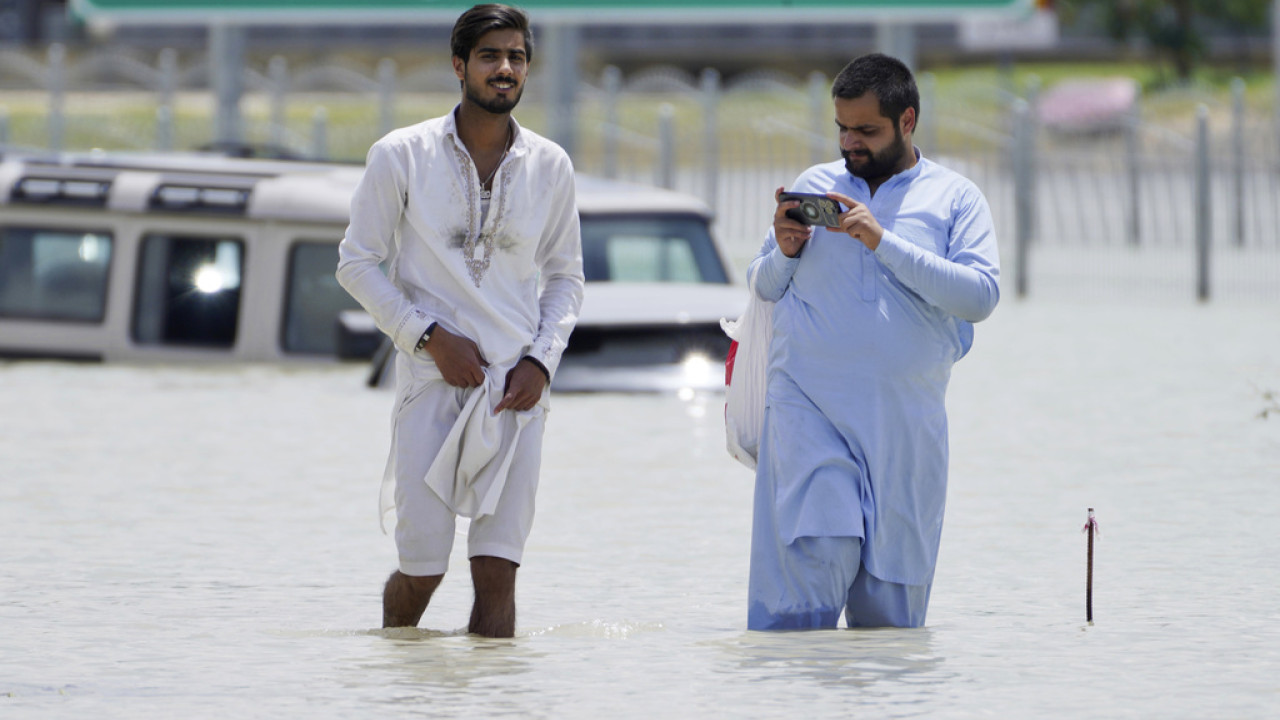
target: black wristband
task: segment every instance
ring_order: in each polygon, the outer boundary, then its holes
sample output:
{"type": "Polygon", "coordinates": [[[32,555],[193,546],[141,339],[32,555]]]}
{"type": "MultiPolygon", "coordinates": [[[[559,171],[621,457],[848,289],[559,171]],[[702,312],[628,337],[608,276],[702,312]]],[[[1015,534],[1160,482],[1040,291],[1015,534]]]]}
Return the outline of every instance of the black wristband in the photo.
{"type": "Polygon", "coordinates": [[[532,356],[526,355],[521,359],[529,361],[543,373],[548,383],[550,382],[550,373],[543,363],[532,356]]]}
{"type": "Polygon", "coordinates": [[[430,338],[430,336],[437,326],[438,322],[432,322],[424,332],[415,346],[415,351],[420,351],[424,350],[426,344],[430,338]]]}

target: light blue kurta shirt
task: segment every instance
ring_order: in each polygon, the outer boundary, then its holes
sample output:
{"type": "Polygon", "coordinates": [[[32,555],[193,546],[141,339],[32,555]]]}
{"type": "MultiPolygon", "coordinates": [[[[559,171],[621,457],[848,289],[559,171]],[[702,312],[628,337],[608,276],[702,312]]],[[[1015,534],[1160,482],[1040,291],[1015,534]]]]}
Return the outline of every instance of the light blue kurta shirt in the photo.
{"type": "MultiPolygon", "coordinates": [[[[864,565],[873,576],[887,581],[913,585],[931,583],[940,539],[947,480],[948,446],[944,397],[952,365],[970,350],[974,323],[989,316],[998,302],[999,259],[989,205],[973,182],[921,156],[915,166],[886,180],[872,197],[865,181],[848,173],[842,160],[815,166],[801,174],[791,189],[811,193],[839,192],[867,205],[885,232],[875,252],[846,234],[817,227],[797,258],[786,258],[778,248],[772,229],[748,273],[750,286],[762,299],[776,302],[768,371],[769,405],[780,405],[778,393],[800,393],[829,421],[843,441],[805,452],[831,454],[833,464],[861,472],[848,483],[815,482],[813,473],[760,464],[757,473],[773,473],[776,526],[783,542],[806,536],[862,536],[864,565]]],[[[804,467],[820,467],[823,458],[806,457],[804,467]]]]}

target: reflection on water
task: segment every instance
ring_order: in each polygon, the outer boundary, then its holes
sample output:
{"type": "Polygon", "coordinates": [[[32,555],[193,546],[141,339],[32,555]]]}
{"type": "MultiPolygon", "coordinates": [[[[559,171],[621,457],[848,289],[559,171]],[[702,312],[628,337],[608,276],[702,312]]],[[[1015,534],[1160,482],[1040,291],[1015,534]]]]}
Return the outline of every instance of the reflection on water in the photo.
{"type": "Polygon", "coordinates": [[[421,642],[446,637],[463,636],[467,634],[465,629],[461,629],[450,632],[417,627],[399,627],[395,628],[380,628],[369,630],[368,635],[404,642],[421,642]]]}
{"type": "Polygon", "coordinates": [[[801,638],[794,632],[748,632],[740,637],[708,643],[720,648],[732,662],[724,672],[739,673],[766,682],[778,682],[789,685],[802,678],[821,686],[868,689],[881,684],[942,684],[949,677],[940,673],[944,659],[937,656],[932,646],[932,632],[927,628],[919,629],[831,630],[801,633],[801,638]]]}
{"type": "Polygon", "coordinates": [[[1280,543],[1280,422],[1258,416],[1267,392],[1280,389],[1280,311],[1222,305],[1065,307],[1009,303],[979,329],[974,352],[956,368],[950,398],[952,469],[946,526],[926,629],[758,633],[745,631],[751,476],[724,452],[721,395],[562,395],[552,401],[536,521],[519,578],[517,638],[491,641],[464,634],[473,593],[461,542],[420,629],[378,630],[381,584],[395,563],[391,541],[377,532],[376,497],[387,446],[389,394],[363,388],[364,368],[148,368],[0,362],[0,718],[365,717],[924,717],[1264,717],[1274,714],[1280,543]],[[1104,532],[1096,545],[1094,626],[1084,625],[1085,508],[1095,507],[1104,532]]]}
{"type": "Polygon", "coordinates": [[[458,702],[464,704],[472,689],[491,688],[503,682],[504,678],[530,672],[546,654],[519,640],[480,638],[464,634],[450,635],[428,631],[411,638],[401,633],[387,634],[388,641],[377,646],[381,659],[360,664],[361,670],[375,675],[383,675],[388,685],[395,687],[389,703],[410,704],[420,701],[426,704],[438,704],[445,698],[457,695],[458,702]]]}
{"type": "Polygon", "coordinates": [[[667,629],[660,623],[608,622],[598,619],[585,622],[574,623],[534,630],[520,633],[521,636],[532,637],[544,636],[583,639],[596,638],[614,640],[631,638],[641,633],[659,632],[667,629]]]}

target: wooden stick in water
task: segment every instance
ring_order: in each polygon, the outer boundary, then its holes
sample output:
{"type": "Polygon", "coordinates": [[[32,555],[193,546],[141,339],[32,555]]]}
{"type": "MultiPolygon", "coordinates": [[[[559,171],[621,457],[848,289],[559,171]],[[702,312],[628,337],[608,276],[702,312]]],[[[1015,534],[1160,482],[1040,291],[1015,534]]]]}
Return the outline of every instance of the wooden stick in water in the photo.
{"type": "Polygon", "coordinates": [[[1093,580],[1094,537],[1098,527],[1093,508],[1088,508],[1088,518],[1083,530],[1088,534],[1086,597],[1086,619],[1091,625],[1093,620],[1092,602],[1093,580]]]}

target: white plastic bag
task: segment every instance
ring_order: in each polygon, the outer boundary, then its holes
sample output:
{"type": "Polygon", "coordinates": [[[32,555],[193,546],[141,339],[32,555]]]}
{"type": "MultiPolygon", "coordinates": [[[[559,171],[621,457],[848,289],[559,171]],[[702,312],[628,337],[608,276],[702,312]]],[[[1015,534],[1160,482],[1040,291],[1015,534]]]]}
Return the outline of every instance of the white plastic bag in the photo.
{"type": "Polygon", "coordinates": [[[773,331],[772,322],[774,303],[760,299],[750,291],[747,306],[741,317],[736,321],[721,320],[721,326],[733,341],[726,362],[726,395],[725,420],[727,447],[729,454],[750,469],[755,470],[764,414],[766,386],[766,370],[773,331]]]}

